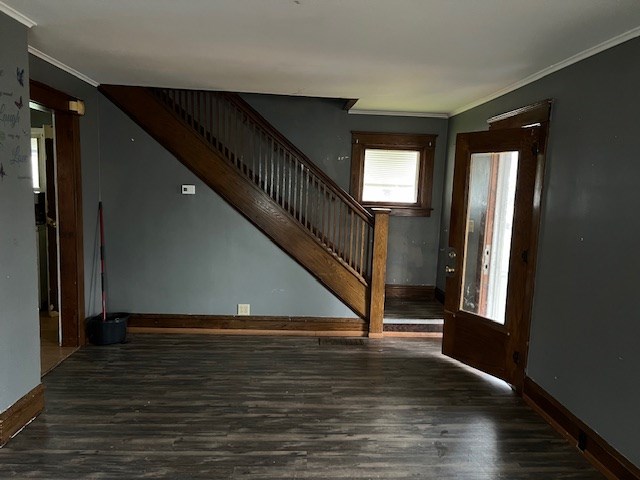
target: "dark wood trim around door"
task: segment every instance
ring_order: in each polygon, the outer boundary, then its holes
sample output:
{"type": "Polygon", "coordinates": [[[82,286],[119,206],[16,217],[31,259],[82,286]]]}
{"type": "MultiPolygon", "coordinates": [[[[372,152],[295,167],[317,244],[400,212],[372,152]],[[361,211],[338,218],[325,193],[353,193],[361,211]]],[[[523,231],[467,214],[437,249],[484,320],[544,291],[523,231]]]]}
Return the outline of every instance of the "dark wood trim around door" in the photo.
{"type": "Polygon", "coordinates": [[[74,108],[75,98],[32,79],[30,85],[30,100],[52,110],[54,114],[58,217],[57,222],[60,256],[59,260],[60,276],[60,307],[62,346],[80,346],[85,344],[84,319],[84,270],[81,171],[79,117],[74,108]]]}

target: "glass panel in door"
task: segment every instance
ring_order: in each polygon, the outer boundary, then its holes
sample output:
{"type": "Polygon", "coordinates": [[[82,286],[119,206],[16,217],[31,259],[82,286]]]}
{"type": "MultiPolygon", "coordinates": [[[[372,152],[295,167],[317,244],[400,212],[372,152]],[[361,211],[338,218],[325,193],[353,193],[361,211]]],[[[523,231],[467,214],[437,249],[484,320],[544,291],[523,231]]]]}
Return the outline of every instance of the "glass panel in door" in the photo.
{"type": "Polygon", "coordinates": [[[460,309],[483,317],[500,324],[505,324],[505,319],[509,266],[518,164],[518,151],[494,153],[475,153],[471,155],[470,161],[465,240],[464,247],[464,263],[462,273],[462,289],[460,297],[460,309]]]}

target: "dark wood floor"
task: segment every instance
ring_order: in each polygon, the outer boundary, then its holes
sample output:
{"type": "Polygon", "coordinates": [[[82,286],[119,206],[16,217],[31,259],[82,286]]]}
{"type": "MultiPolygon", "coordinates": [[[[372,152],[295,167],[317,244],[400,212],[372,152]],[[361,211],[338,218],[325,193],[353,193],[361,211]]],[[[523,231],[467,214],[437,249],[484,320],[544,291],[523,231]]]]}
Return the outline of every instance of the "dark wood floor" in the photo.
{"type": "Polygon", "coordinates": [[[602,479],[588,463],[502,383],[466,368],[440,355],[439,341],[425,340],[335,341],[301,338],[138,335],[125,345],[83,348],[45,378],[47,410],[0,451],[0,478],[75,479],[136,479],[140,478],[203,479],[375,478],[392,479],[602,479]]]}

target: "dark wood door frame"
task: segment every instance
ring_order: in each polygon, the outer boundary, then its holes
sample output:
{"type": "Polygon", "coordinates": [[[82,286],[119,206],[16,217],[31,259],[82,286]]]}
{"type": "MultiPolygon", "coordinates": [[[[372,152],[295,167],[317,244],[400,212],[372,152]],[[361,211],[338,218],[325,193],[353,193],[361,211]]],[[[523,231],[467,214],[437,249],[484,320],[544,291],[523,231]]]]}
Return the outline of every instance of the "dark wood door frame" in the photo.
{"type": "Polygon", "coordinates": [[[58,216],[57,221],[60,256],[59,260],[60,278],[60,305],[62,346],[80,346],[85,344],[84,319],[85,312],[84,301],[84,270],[83,237],[80,138],[78,105],[82,105],[77,99],[32,79],[30,85],[30,100],[54,111],[54,117],[58,216]]]}
{"type": "MultiPolygon", "coordinates": [[[[505,325],[498,325],[480,316],[462,311],[458,297],[462,280],[457,270],[464,256],[460,254],[465,245],[461,236],[467,222],[464,218],[466,207],[451,210],[450,245],[458,249],[459,259],[453,252],[454,266],[451,274],[447,279],[447,301],[445,305],[445,318],[443,352],[466,363],[505,380],[512,384],[518,392],[522,391],[526,370],[535,277],[536,258],[541,208],[541,202],[551,105],[550,99],[488,119],[490,132],[473,132],[459,135],[456,150],[456,169],[454,175],[454,189],[458,185],[459,194],[466,189],[469,159],[472,152],[520,150],[520,164],[519,168],[510,269],[509,286],[518,296],[511,296],[507,306],[509,318],[505,325]]],[[[458,198],[466,206],[466,198],[458,198]]]]}

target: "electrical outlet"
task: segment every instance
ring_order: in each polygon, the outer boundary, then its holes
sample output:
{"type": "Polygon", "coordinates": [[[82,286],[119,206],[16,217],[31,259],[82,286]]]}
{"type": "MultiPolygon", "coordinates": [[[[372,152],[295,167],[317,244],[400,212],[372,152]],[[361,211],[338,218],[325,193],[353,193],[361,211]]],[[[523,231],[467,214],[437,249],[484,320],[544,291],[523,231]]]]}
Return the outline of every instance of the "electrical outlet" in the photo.
{"type": "Polygon", "coordinates": [[[249,316],[250,314],[250,304],[238,304],[237,307],[237,315],[242,316],[249,316]]]}

